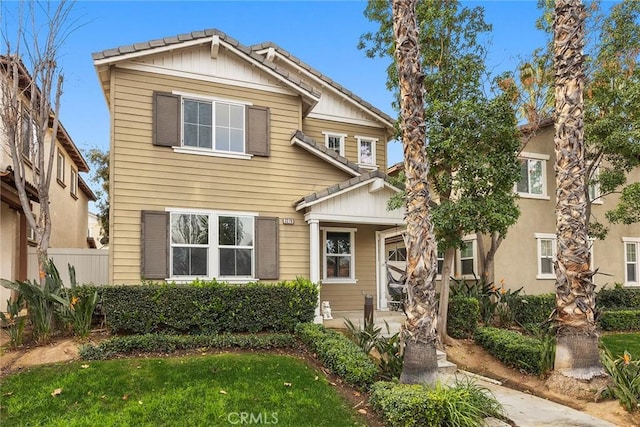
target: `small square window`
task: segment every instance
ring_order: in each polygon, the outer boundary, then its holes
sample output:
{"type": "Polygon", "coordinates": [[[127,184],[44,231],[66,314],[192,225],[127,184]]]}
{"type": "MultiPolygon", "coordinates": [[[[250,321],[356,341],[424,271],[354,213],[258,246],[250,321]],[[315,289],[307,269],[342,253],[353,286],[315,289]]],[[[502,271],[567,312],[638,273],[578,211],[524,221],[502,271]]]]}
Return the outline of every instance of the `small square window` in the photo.
{"type": "Polygon", "coordinates": [[[535,159],[520,159],[520,179],[517,184],[517,192],[522,194],[537,195],[545,195],[544,175],[543,170],[544,167],[543,160],[535,159]]]}
{"type": "Polygon", "coordinates": [[[365,167],[376,167],[376,147],[377,139],[358,136],[356,136],[358,149],[358,164],[365,167]]]}
{"type": "Polygon", "coordinates": [[[325,139],[325,144],[328,150],[334,151],[337,154],[341,156],[345,156],[345,140],[347,135],[345,134],[332,133],[328,132],[323,132],[325,139]]]}

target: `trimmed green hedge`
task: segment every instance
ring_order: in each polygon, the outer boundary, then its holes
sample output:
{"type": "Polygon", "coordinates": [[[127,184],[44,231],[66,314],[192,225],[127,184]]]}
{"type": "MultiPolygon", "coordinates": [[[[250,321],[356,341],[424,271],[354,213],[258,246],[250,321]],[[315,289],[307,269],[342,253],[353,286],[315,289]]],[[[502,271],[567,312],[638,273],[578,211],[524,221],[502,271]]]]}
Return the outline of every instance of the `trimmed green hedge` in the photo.
{"type": "Polygon", "coordinates": [[[596,305],[604,309],[620,309],[625,308],[635,310],[640,310],[640,288],[626,288],[616,285],[616,287],[611,289],[601,289],[596,295],[596,305]]]}
{"type": "Polygon", "coordinates": [[[547,321],[552,312],[555,308],[555,294],[549,293],[550,294],[534,295],[522,295],[514,301],[512,309],[517,323],[524,326],[531,325],[540,325],[546,321],[547,321]]]}
{"type": "Polygon", "coordinates": [[[348,384],[364,389],[368,388],[375,381],[378,371],[377,366],[364,351],[348,338],[337,331],[325,329],[322,325],[310,323],[296,325],[295,332],[299,339],[321,360],[323,364],[335,374],[339,376],[348,384]]]}
{"type": "Polygon", "coordinates": [[[607,310],[602,312],[599,321],[601,329],[607,331],[640,331],[640,309],[633,310],[627,309],[620,309],[616,310],[607,310]]]}
{"type": "Polygon", "coordinates": [[[539,375],[543,374],[541,364],[543,357],[543,345],[540,340],[530,337],[523,336],[522,334],[508,330],[490,327],[483,327],[475,329],[474,340],[491,354],[507,365],[534,374],[539,375]]]}
{"type": "Polygon", "coordinates": [[[447,332],[449,336],[456,338],[468,338],[472,337],[474,332],[477,327],[480,314],[479,303],[477,299],[461,295],[455,295],[450,298],[448,310],[447,323],[447,332]]]}
{"type": "Polygon", "coordinates": [[[284,281],[273,284],[251,283],[241,285],[212,281],[196,281],[187,285],[165,284],[155,284],[108,286],[98,288],[101,298],[101,310],[105,314],[107,323],[113,333],[145,334],[150,333],[189,334],[199,334],[210,335],[229,332],[292,332],[298,323],[311,321],[314,315],[318,294],[318,287],[308,280],[300,278],[293,281],[284,281]]]}
{"type": "Polygon", "coordinates": [[[228,334],[216,335],[178,335],[156,334],[146,334],[144,335],[137,335],[114,337],[104,341],[97,345],[89,344],[81,346],[79,353],[81,358],[87,360],[99,360],[112,358],[119,355],[129,355],[144,352],[153,352],[170,353],[180,350],[207,348],[216,349],[232,348],[253,349],[289,348],[295,346],[296,342],[295,337],[291,334],[265,334],[257,335],[253,334],[247,335],[228,334]]]}
{"type": "Polygon", "coordinates": [[[457,381],[451,386],[443,386],[437,383],[435,387],[424,385],[412,385],[387,382],[377,382],[371,387],[370,396],[370,402],[372,406],[385,420],[385,425],[406,427],[421,426],[449,426],[472,427],[483,425],[486,417],[504,418],[502,407],[492,395],[484,388],[471,381],[457,381]]]}

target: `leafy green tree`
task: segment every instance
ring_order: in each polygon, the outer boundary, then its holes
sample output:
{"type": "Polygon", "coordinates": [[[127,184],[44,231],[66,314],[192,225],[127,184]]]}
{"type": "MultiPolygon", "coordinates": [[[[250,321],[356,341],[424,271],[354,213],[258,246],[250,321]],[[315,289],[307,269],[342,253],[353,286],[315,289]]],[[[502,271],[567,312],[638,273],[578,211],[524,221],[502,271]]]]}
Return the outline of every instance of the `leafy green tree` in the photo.
{"type": "Polygon", "coordinates": [[[104,245],[109,244],[109,211],[110,207],[109,196],[109,151],[102,151],[97,148],[93,148],[86,151],[85,154],[92,166],[93,173],[91,179],[91,181],[98,185],[99,189],[97,192],[99,199],[96,204],[99,210],[97,216],[101,226],[102,234],[100,242],[104,245]]]}
{"type": "MultiPolygon", "coordinates": [[[[585,45],[584,130],[584,145],[586,166],[588,179],[584,186],[587,206],[586,214],[589,219],[588,234],[603,240],[609,231],[606,222],[631,224],[640,221],[636,209],[640,204],[640,182],[626,182],[629,172],[640,166],[640,70],[638,61],[640,53],[640,1],[625,0],[610,7],[608,14],[604,14],[598,1],[590,2],[585,9],[585,45]],[[593,202],[612,194],[622,194],[619,204],[604,214],[604,218],[594,216],[592,209],[593,202]]],[[[514,97],[524,104],[531,98],[546,100],[553,99],[554,85],[552,75],[554,0],[541,1],[542,14],[537,23],[537,27],[549,34],[549,43],[532,54],[532,58],[521,65],[522,70],[534,63],[543,78],[509,83],[514,97]]],[[[526,119],[533,125],[540,124],[531,121],[531,117],[548,117],[552,111],[549,102],[536,103],[532,101],[529,115],[521,114],[520,119],[526,119]]]]}
{"type": "MultiPolygon", "coordinates": [[[[421,61],[424,72],[423,84],[425,95],[424,104],[426,132],[425,150],[430,162],[428,179],[434,195],[432,212],[436,238],[445,254],[438,329],[441,339],[446,339],[446,313],[451,262],[465,235],[477,232],[480,257],[480,273],[488,280],[493,280],[493,259],[510,226],[516,222],[519,214],[513,187],[519,178],[519,166],[517,157],[520,146],[511,91],[497,91],[500,78],[491,82],[496,96],[490,97],[482,90],[489,77],[485,68],[485,45],[480,38],[491,30],[491,26],[485,23],[483,9],[462,7],[456,2],[425,2],[418,3],[417,17],[420,28],[421,61]]],[[[379,32],[363,34],[359,43],[369,57],[388,56],[393,46],[390,23],[391,17],[387,1],[371,0],[365,12],[366,17],[379,24],[379,32]]],[[[397,75],[393,62],[388,69],[388,87],[397,90],[397,75]]],[[[392,207],[401,206],[405,195],[390,200],[392,207]]]]}

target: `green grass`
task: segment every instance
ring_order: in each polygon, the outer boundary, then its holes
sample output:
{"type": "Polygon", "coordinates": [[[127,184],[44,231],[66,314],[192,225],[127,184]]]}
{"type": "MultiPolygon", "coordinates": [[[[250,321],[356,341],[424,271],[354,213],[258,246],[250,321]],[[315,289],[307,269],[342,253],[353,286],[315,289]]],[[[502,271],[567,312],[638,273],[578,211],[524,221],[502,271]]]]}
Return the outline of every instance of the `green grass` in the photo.
{"type": "Polygon", "coordinates": [[[601,342],[612,354],[615,357],[623,355],[625,350],[627,350],[635,360],[640,358],[640,333],[617,333],[615,334],[609,334],[601,336],[601,342]]]}
{"type": "Polygon", "coordinates": [[[289,356],[262,354],[226,354],[175,358],[123,359],[95,362],[77,362],[61,365],[41,366],[4,378],[0,391],[0,424],[4,427],[17,425],[76,426],[218,426],[242,424],[240,418],[244,412],[247,425],[253,419],[253,424],[276,424],[280,426],[344,426],[364,425],[351,408],[326,380],[323,375],[299,360],[289,356]],[[57,397],[51,394],[58,388],[63,389],[57,397]]]}

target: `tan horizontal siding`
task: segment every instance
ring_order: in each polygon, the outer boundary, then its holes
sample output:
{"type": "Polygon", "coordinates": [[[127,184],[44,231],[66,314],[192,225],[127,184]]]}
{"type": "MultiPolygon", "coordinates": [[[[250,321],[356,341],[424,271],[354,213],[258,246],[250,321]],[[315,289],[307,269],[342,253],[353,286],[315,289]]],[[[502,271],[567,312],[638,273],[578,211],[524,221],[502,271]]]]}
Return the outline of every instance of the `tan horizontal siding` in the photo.
{"type": "Polygon", "coordinates": [[[298,128],[301,106],[299,97],[234,87],[230,88],[218,84],[120,69],[115,69],[114,74],[112,113],[114,118],[113,201],[111,248],[115,284],[140,282],[140,211],[144,209],[163,210],[168,207],[256,212],[260,215],[295,218],[295,225],[289,226],[280,225],[280,278],[287,279],[309,275],[309,228],[302,213],[294,211],[293,202],[304,196],[350,178],[347,174],[298,147],[290,145],[290,136],[298,128]],[[267,158],[255,157],[250,160],[180,154],[169,148],[152,146],[152,95],[154,90],[167,92],[178,91],[249,102],[270,108],[271,144],[271,156],[267,158]]]}

